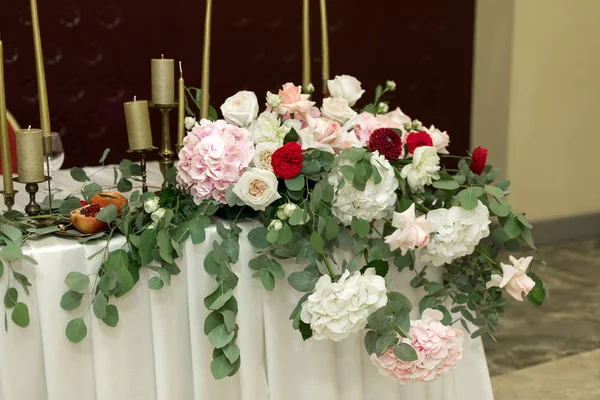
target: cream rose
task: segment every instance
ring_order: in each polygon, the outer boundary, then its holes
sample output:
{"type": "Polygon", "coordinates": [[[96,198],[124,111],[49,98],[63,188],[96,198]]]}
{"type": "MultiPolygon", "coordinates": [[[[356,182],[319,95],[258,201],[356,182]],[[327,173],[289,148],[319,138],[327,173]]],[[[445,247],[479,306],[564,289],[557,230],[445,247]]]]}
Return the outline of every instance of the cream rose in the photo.
{"type": "Polygon", "coordinates": [[[273,168],[271,163],[272,157],[273,152],[281,146],[277,143],[271,142],[263,142],[256,145],[255,149],[255,153],[253,159],[253,163],[254,167],[272,172],[273,168]]]}
{"type": "Polygon", "coordinates": [[[331,97],[323,100],[323,105],[321,109],[323,116],[330,119],[338,122],[343,125],[348,121],[355,117],[358,114],[348,105],[348,101],[344,98],[340,97],[331,97]]]}
{"type": "Polygon", "coordinates": [[[248,168],[243,174],[239,180],[234,186],[232,190],[235,195],[245,204],[257,211],[264,211],[266,207],[281,197],[277,190],[278,183],[276,177],[273,172],[255,168],[248,168]]]}
{"type": "Polygon", "coordinates": [[[241,127],[245,127],[251,124],[253,120],[255,120],[258,114],[259,108],[257,96],[252,91],[240,91],[233,96],[229,97],[221,107],[221,111],[226,121],[231,124],[241,127]]]}
{"type": "Polygon", "coordinates": [[[347,99],[349,107],[353,107],[365,92],[361,86],[361,82],[353,76],[345,75],[337,76],[332,80],[329,80],[327,83],[330,95],[333,97],[341,97],[347,99]]]}

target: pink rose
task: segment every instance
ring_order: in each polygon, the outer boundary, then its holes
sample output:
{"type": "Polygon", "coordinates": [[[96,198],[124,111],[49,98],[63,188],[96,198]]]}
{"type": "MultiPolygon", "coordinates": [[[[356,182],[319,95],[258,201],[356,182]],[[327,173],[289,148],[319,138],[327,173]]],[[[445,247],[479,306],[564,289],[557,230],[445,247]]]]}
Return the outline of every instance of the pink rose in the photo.
{"type": "Polygon", "coordinates": [[[296,86],[292,83],[287,83],[279,90],[278,95],[283,98],[280,107],[280,108],[288,112],[305,116],[309,115],[313,106],[315,105],[315,102],[310,101],[310,95],[301,93],[301,86],[296,86]]]}
{"type": "Polygon", "coordinates": [[[509,259],[513,265],[501,263],[501,267],[503,271],[503,275],[501,276],[497,274],[492,275],[490,280],[486,285],[487,288],[494,287],[498,287],[502,288],[506,287],[506,291],[514,298],[519,301],[523,301],[522,294],[523,292],[526,296],[535,286],[535,281],[526,274],[530,263],[533,257],[526,257],[518,259],[509,255],[509,259]]]}
{"type": "Polygon", "coordinates": [[[437,149],[437,153],[442,154],[449,154],[448,150],[446,149],[450,142],[450,138],[446,131],[441,131],[432,125],[428,128],[423,128],[423,130],[429,134],[432,139],[433,145],[437,149]]]}
{"type": "Polygon", "coordinates": [[[331,120],[324,120],[324,119],[308,117],[307,120],[308,126],[299,132],[302,148],[304,150],[311,148],[333,153],[337,151],[360,145],[354,134],[344,131],[338,122],[331,120]]]}
{"type": "Polygon", "coordinates": [[[407,210],[402,213],[394,212],[392,224],[397,230],[392,234],[386,237],[385,241],[393,252],[400,247],[402,255],[405,255],[408,250],[424,247],[429,241],[429,235],[433,230],[431,224],[424,215],[420,216],[416,219],[415,212],[414,202],[407,210]]]}
{"type": "Polygon", "coordinates": [[[404,126],[404,124],[408,123],[412,123],[412,121],[410,117],[403,113],[401,109],[398,106],[396,109],[384,115],[387,117],[395,123],[404,126]]]}
{"type": "Polygon", "coordinates": [[[363,145],[367,144],[372,133],[379,128],[386,128],[399,129],[404,133],[404,128],[403,124],[396,121],[386,115],[378,115],[376,116],[368,112],[364,112],[358,115],[354,132],[360,142],[363,145]]]}

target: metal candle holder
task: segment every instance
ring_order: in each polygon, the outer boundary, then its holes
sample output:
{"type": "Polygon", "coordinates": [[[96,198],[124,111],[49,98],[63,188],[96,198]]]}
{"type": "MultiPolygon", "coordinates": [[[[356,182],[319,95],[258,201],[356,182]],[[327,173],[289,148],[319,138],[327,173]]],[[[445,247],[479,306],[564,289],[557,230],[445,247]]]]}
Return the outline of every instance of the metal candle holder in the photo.
{"type": "Polygon", "coordinates": [[[25,184],[25,191],[29,194],[30,200],[29,204],[25,207],[25,211],[27,215],[32,216],[38,216],[41,212],[41,207],[36,201],[36,195],[39,189],[38,184],[51,180],[51,177],[45,176],[44,180],[36,182],[22,182],[17,178],[13,178],[14,182],[25,184]]]}
{"type": "Polygon", "coordinates": [[[166,174],[168,170],[174,166],[174,161],[172,157],[174,153],[171,142],[170,127],[170,111],[178,106],[178,103],[165,104],[159,104],[151,103],[148,107],[158,109],[161,111],[162,119],[162,135],[159,153],[160,157],[161,155],[160,168],[164,178],[162,186],[163,190],[168,187],[168,183],[166,179],[166,174]]]}
{"type": "Polygon", "coordinates": [[[148,191],[147,183],[147,179],[146,156],[146,152],[149,152],[157,149],[156,147],[152,147],[152,148],[136,150],[127,150],[128,153],[135,153],[139,154],[140,158],[140,166],[142,170],[142,192],[145,193],[148,191]]]}
{"type": "Polygon", "coordinates": [[[14,207],[15,200],[15,196],[18,191],[14,189],[12,193],[6,193],[3,189],[1,192],[4,198],[4,203],[6,207],[8,210],[12,210],[13,205],[14,207]]]}

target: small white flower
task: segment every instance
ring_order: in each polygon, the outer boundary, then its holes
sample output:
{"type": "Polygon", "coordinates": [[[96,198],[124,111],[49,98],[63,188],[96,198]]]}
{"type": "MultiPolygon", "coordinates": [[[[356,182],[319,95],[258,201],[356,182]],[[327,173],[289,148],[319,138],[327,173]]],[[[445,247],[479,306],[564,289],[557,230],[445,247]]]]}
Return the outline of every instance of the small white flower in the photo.
{"type": "Polygon", "coordinates": [[[331,97],[342,97],[346,99],[350,107],[353,107],[366,91],[361,88],[361,82],[356,79],[355,77],[347,75],[343,75],[337,76],[332,80],[328,80],[327,84],[331,97]]]}
{"type": "Polygon", "coordinates": [[[389,105],[387,103],[381,102],[380,102],[377,107],[377,113],[379,114],[383,114],[388,113],[389,109],[389,105]]]}
{"type": "Polygon", "coordinates": [[[255,144],[264,143],[264,142],[275,143],[281,146],[286,135],[291,129],[291,125],[280,125],[280,119],[274,114],[268,111],[263,113],[250,125],[249,130],[252,134],[252,138],[255,144]]]}
{"type": "Polygon", "coordinates": [[[187,116],[189,117],[185,117],[184,121],[185,129],[188,131],[192,130],[194,127],[196,123],[196,121],[195,117],[191,116],[187,116]]]}
{"type": "Polygon", "coordinates": [[[412,163],[403,167],[400,174],[402,178],[406,179],[410,187],[414,192],[419,193],[424,192],[424,186],[432,184],[433,179],[439,179],[440,159],[436,152],[436,148],[428,146],[422,146],[415,149],[413,156],[412,163]]]}
{"type": "Polygon", "coordinates": [[[486,283],[486,288],[494,287],[505,288],[506,286],[506,291],[514,298],[519,301],[523,301],[522,294],[528,295],[531,290],[535,287],[535,281],[527,275],[527,270],[532,260],[531,256],[517,259],[511,255],[509,259],[512,265],[502,263],[500,264],[503,271],[503,275],[496,274],[492,275],[490,281],[486,283]]]}
{"type": "Polygon", "coordinates": [[[395,91],[397,87],[395,81],[389,80],[387,81],[386,82],[386,89],[390,91],[395,91]]]}
{"type": "Polygon", "coordinates": [[[273,171],[272,162],[272,154],[281,146],[277,143],[271,142],[264,142],[256,145],[253,159],[253,163],[254,167],[270,171],[273,171]]]}
{"type": "Polygon", "coordinates": [[[242,202],[257,211],[265,211],[266,207],[281,197],[277,190],[278,182],[276,177],[273,172],[256,168],[248,168],[243,174],[234,186],[232,190],[242,202]]]}
{"type": "Polygon", "coordinates": [[[269,91],[266,97],[267,105],[273,108],[274,109],[278,108],[281,104],[283,100],[283,97],[275,94],[269,91]]]}
{"type": "Polygon", "coordinates": [[[423,125],[421,121],[416,119],[412,121],[412,130],[417,131],[423,130],[422,129],[423,125]]]}
{"type": "Polygon", "coordinates": [[[157,210],[159,203],[159,198],[157,197],[152,197],[144,202],[144,209],[146,213],[151,214],[157,210]]]}
{"type": "Polygon", "coordinates": [[[277,213],[277,217],[281,220],[286,220],[290,218],[292,214],[298,207],[296,204],[292,203],[288,203],[281,205],[278,209],[277,213]]]}
{"type": "Polygon", "coordinates": [[[384,278],[375,274],[374,268],[368,268],[362,276],[358,270],[350,277],[350,272],[346,270],[337,282],[332,282],[329,276],[325,275],[320,278],[315,286],[315,290],[302,305],[301,320],[310,325],[313,332],[313,338],[317,340],[329,339],[339,341],[347,337],[352,333],[360,331],[366,326],[368,315],[387,304],[387,292],[384,278]]]}
{"type": "Polygon", "coordinates": [[[159,208],[151,214],[151,219],[156,223],[160,221],[164,216],[166,212],[166,209],[164,208],[159,208]]]}
{"type": "Polygon", "coordinates": [[[311,83],[309,83],[305,89],[306,93],[310,94],[314,93],[315,89],[314,85],[311,83]]]}
{"type": "Polygon", "coordinates": [[[272,230],[278,231],[282,229],[283,227],[283,222],[280,220],[276,219],[271,221],[268,228],[269,230],[274,229],[272,230]]]}
{"type": "Polygon", "coordinates": [[[258,100],[254,92],[248,91],[240,91],[233,96],[229,97],[221,107],[221,111],[226,121],[231,124],[241,127],[245,127],[251,124],[253,120],[255,120],[258,114],[259,109],[258,100]]]}
{"type": "Polygon", "coordinates": [[[348,104],[348,100],[344,98],[329,97],[323,100],[323,105],[321,109],[323,116],[330,119],[339,122],[342,126],[357,115],[357,112],[352,109],[348,104]]]}

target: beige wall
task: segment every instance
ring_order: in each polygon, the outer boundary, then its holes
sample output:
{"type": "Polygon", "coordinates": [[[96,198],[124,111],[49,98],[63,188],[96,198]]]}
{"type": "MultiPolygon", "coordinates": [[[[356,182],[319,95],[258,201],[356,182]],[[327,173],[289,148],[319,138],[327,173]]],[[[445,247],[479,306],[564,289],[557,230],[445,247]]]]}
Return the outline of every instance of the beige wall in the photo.
{"type": "Polygon", "coordinates": [[[513,182],[510,200],[515,208],[524,212],[533,220],[541,220],[600,212],[600,161],[597,156],[600,145],[599,117],[600,113],[600,0],[478,0],[473,115],[473,145],[489,146],[492,154],[489,160],[506,169],[505,175],[513,182]]]}

